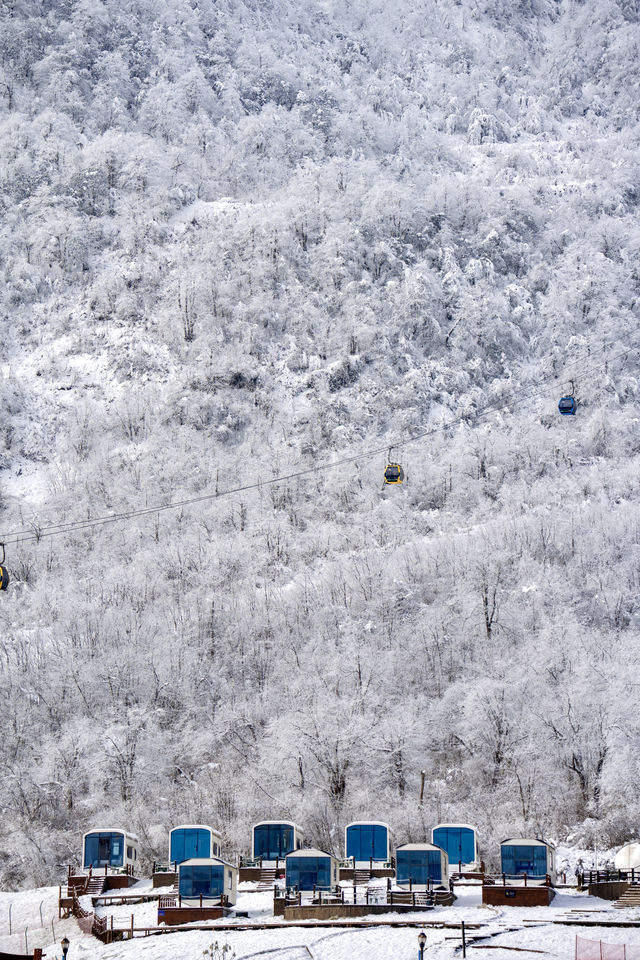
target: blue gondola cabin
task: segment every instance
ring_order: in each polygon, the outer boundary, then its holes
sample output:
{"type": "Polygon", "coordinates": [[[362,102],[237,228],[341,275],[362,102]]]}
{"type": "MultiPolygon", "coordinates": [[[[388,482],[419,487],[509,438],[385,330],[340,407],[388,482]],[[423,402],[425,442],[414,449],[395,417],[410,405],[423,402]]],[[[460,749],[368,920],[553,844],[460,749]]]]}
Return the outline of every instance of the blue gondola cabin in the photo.
{"type": "Polygon", "coordinates": [[[208,826],[195,824],[197,825],[181,825],[174,828],[170,831],[169,848],[169,860],[171,864],[179,864],[189,859],[220,858],[222,851],[222,838],[220,833],[208,826]]]}
{"type": "Polygon", "coordinates": [[[577,402],[573,396],[564,396],[559,400],[558,409],[561,414],[565,416],[576,414],[577,406],[577,402]]]}
{"type": "Polygon", "coordinates": [[[346,858],[353,861],[355,868],[382,866],[389,864],[391,859],[391,837],[388,825],[380,822],[369,822],[359,821],[347,825],[345,832],[345,842],[346,858]]]}
{"type": "Polygon", "coordinates": [[[518,880],[527,877],[527,882],[543,884],[549,876],[551,884],[555,883],[555,851],[552,845],[541,839],[535,838],[512,838],[501,842],[501,871],[507,879],[518,880]]]}
{"type": "Polygon", "coordinates": [[[124,830],[109,828],[91,830],[83,835],[83,868],[84,872],[103,870],[109,873],[135,873],[138,860],[138,841],[135,835],[124,830]]]}
{"type": "Polygon", "coordinates": [[[448,884],[449,863],[447,853],[440,847],[432,843],[424,842],[422,843],[407,843],[396,848],[396,883],[400,886],[408,887],[413,890],[424,890],[448,884]]]}
{"type": "Polygon", "coordinates": [[[338,860],[327,852],[313,848],[295,850],[286,857],[286,868],[285,879],[287,888],[296,889],[300,891],[331,890],[338,884],[338,860]]]}
{"type": "Polygon", "coordinates": [[[263,866],[268,865],[275,865],[290,853],[301,848],[303,840],[303,831],[292,822],[270,821],[264,821],[254,825],[252,835],[252,856],[254,860],[261,860],[263,866]]]}
{"type": "Polygon", "coordinates": [[[457,871],[465,868],[468,870],[476,867],[479,859],[476,830],[473,826],[462,824],[439,824],[432,829],[432,843],[444,849],[447,854],[451,870],[457,871]]]}

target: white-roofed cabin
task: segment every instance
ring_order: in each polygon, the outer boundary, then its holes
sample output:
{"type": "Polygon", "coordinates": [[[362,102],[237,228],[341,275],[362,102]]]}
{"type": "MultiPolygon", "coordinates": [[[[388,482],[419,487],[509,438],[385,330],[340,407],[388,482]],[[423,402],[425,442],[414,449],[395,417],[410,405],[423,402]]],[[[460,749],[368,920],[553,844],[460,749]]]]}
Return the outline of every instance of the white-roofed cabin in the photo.
{"type": "Polygon", "coordinates": [[[138,862],[138,840],[136,836],[128,831],[116,828],[99,828],[86,832],[83,837],[82,854],[82,865],[85,872],[96,872],[102,870],[108,873],[120,873],[135,874],[138,862]]]}
{"type": "Polygon", "coordinates": [[[396,848],[396,883],[400,886],[405,886],[413,890],[424,890],[439,886],[448,886],[448,880],[449,862],[447,854],[441,847],[429,842],[407,843],[396,848]]]}
{"type": "Polygon", "coordinates": [[[555,850],[553,846],[541,838],[511,838],[501,842],[501,872],[508,879],[512,880],[524,879],[525,875],[529,884],[545,884],[548,877],[552,885],[556,881],[555,863],[555,850]]]}
{"type": "Polygon", "coordinates": [[[189,824],[176,826],[170,831],[169,840],[169,864],[179,864],[189,859],[220,858],[222,851],[222,837],[220,833],[207,825],[197,824],[189,824]]]}
{"type": "Polygon", "coordinates": [[[290,853],[301,848],[303,840],[303,830],[292,822],[282,821],[263,821],[253,826],[252,835],[252,857],[254,861],[261,861],[263,866],[269,865],[274,866],[285,858],[290,853]]]}
{"type": "Polygon", "coordinates": [[[334,889],[338,882],[338,860],[327,852],[314,848],[298,849],[287,855],[285,879],[287,888],[295,888],[300,891],[329,890],[334,889]]]}
{"type": "Polygon", "coordinates": [[[434,844],[444,849],[448,856],[450,868],[453,871],[475,868],[479,863],[479,857],[476,828],[467,824],[439,824],[432,829],[431,839],[434,844]]]}

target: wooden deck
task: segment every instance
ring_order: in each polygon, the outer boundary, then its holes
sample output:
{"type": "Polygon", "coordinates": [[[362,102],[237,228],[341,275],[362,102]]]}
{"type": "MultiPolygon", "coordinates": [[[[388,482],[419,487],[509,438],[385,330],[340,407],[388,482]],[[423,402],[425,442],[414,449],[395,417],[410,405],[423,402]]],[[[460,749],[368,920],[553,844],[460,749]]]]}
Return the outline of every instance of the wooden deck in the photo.
{"type": "Polygon", "coordinates": [[[497,885],[482,885],[482,903],[495,906],[533,907],[540,906],[549,906],[555,895],[553,887],[545,885],[539,886],[530,885],[514,886],[495,884],[497,885]]]}

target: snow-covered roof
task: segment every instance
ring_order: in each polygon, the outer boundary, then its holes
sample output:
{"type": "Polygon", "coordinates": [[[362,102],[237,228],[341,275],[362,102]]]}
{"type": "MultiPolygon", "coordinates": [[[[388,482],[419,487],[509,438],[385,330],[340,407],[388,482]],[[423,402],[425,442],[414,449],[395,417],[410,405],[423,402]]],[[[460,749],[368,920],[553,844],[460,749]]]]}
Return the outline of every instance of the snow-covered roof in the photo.
{"type": "Polygon", "coordinates": [[[333,859],[338,859],[326,851],[316,848],[306,848],[297,850],[287,854],[286,859],[297,857],[329,857],[333,859]]]}
{"type": "Polygon", "coordinates": [[[183,829],[200,829],[209,831],[216,836],[221,838],[222,834],[217,830],[207,825],[201,824],[182,824],[171,828],[170,833],[172,833],[175,831],[183,829]]]}
{"type": "Polygon", "coordinates": [[[550,849],[554,849],[554,845],[540,838],[509,838],[501,841],[501,845],[508,844],[517,846],[522,845],[522,846],[545,845],[550,849]]]}
{"type": "Polygon", "coordinates": [[[100,833],[112,833],[121,834],[125,836],[129,839],[137,843],[138,841],[138,836],[129,831],[118,827],[101,826],[99,827],[95,827],[83,834],[83,840],[88,836],[100,833]]]}
{"type": "Polygon", "coordinates": [[[355,821],[350,823],[346,825],[345,829],[355,826],[380,826],[386,829],[390,832],[390,827],[385,823],[380,821],[367,820],[363,821],[355,821]]]}
{"type": "Polygon", "coordinates": [[[396,851],[401,850],[414,850],[418,851],[423,850],[427,851],[432,850],[436,850],[446,855],[446,852],[439,846],[428,841],[417,843],[406,843],[396,847],[396,851]]]}
{"type": "Polygon", "coordinates": [[[432,834],[436,829],[445,828],[462,828],[471,830],[477,833],[477,827],[468,824],[458,823],[439,823],[432,828],[432,834]]]}
{"type": "Polygon", "coordinates": [[[265,820],[257,822],[253,825],[253,829],[260,826],[277,825],[289,826],[294,828],[299,834],[303,832],[302,828],[297,825],[291,821],[284,819],[280,820],[265,820]]]}
{"type": "Polygon", "coordinates": [[[221,858],[191,858],[191,859],[184,861],[178,865],[179,871],[186,866],[202,866],[223,865],[235,870],[237,868],[232,864],[221,858]]]}

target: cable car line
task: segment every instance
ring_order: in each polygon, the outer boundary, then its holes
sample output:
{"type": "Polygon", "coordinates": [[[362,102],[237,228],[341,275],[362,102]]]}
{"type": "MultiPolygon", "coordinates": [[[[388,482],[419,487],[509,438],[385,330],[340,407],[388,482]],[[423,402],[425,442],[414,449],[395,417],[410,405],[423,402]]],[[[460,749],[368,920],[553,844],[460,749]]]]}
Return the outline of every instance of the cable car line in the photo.
{"type": "MultiPolygon", "coordinates": [[[[323,464],[316,463],[308,467],[275,477],[260,480],[213,493],[143,508],[79,520],[50,524],[41,528],[32,525],[31,529],[24,527],[16,532],[0,533],[0,543],[16,545],[27,542],[38,542],[43,539],[67,533],[79,532],[96,527],[216,500],[294,480],[372,458],[389,450],[389,442],[374,446],[355,454],[339,458],[323,464]]],[[[469,420],[470,414],[461,414],[426,430],[392,442],[391,450],[412,444],[469,420]]],[[[486,405],[473,413],[473,425],[497,408],[504,406],[504,398],[486,403],[486,405]]],[[[628,356],[638,346],[629,346],[609,357],[607,363],[628,356]]],[[[557,380],[557,374],[538,379],[533,385],[539,386],[557,380]]],[[[583,368],[583,374],[601,362],[595,360],[583,368]]],[[[579,361],[568,365],[566,369],[574,367],[579,361]]]]}

